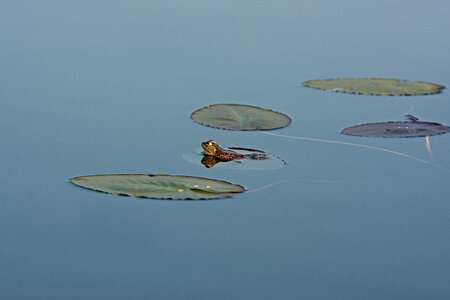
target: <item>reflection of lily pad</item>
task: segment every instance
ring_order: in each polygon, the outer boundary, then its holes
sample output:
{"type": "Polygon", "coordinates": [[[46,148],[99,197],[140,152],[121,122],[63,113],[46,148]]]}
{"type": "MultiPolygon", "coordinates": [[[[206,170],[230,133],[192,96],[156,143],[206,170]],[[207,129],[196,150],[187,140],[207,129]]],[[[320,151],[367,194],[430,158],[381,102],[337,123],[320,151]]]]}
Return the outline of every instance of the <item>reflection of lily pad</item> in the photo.
{"type": "Polygon", "coordinates": [[[303,83],[305,86],[324,90],[328,90],[336,92],[371,95],[390,96],[407,96],[433,94],[441,92],[444,86],[432,83],[418,81],[414,82],[395,79],[375,78],[342,78],[340,79],[333,79],[311,80],[303,83]]]}
{"type": "Polygon", "coordinates": [[[353,126],[343,129],[341,133],[354,136],[374,137],[395,138],[400,138],[423,137],[444,134],[450,132],[450,128],[439,123],[429,122],[424,122],[415,120],[411,122],[393,121],[388,122],[370,123],[353,126]]]}
{"type": "Polygon", "coordinates": [[[254,106],[235,104],[215,104],[197,110],[190,115],[194,121],[203,125],[226,130],[245,131],[254,131],[269,130],[286,127],[291,123],[291,119],[287,115],[267,109],[254,106]]]}
{"type": "Polygon", "coordinates": [[[206,199],[225,198],[232,197],[234,193],[240,193],[246,191],[242,186],[219,180],[197,177],[173,175],[157,175],[135,174],[107,174],[103,175],[96,175],[75,177],[69,180],[76,185],[89,189],[102,192],[119,195],[134,197],[161,199],[174,199],[183,200],[206,199]]]}

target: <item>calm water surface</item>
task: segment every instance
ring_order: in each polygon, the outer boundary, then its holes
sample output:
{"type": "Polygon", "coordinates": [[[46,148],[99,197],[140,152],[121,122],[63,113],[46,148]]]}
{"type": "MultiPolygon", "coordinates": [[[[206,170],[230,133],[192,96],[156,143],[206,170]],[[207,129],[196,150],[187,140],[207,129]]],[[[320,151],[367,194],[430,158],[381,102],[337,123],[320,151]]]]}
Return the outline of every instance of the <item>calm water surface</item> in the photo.
{"type": "Polygon", "coordinates": [[[359,123],[398,120],[407,112],[422,119],[450,124],[450,101],[448,91],[438,95],[414,97],[377,97],[330,93],[302,87],[301,82],[311,79],[337,77],[385,77],[430,81],[450,86],[449,1],[443,1],[244,1],[0,1],[0,168],[0,299],[450,299],[450,261],[450,173],[434,165],[450,169],[450,135],[431,137],[431,154],[426,150],[425,139],[370,139],[339,135],[342,128],[359,123]],[[239,183],[254,191],[226,200],[189,202],[134,199],[96,193],[74,187],[66,180],[73,176],[99,173],[166,173],[213,177],[239,183]],[[384,152],[342,145],[305,141],[258,133],[229,132],[203,127],[191,121],[188,115],[199,107],[218,102],[241,103],[271,108],[291,115],[292,126],[272,133],[359,143],[405,153],[431,163],[425,163],[384,152]],[[245,171],[198,167],[184,160],[182,155],[199,147],[206,139],[214,139],[222,144],[262,149],[284,158],[289,164],[281,169],[265,171],[245,171]]]}

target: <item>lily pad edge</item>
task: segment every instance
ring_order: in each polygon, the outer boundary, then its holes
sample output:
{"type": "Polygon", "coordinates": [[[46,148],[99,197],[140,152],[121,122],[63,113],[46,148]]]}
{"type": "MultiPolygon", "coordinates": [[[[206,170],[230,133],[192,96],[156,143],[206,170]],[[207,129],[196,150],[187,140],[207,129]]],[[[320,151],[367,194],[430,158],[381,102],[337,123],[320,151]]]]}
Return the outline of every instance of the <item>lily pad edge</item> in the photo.
{"type": "Polygon", "coordinates": [[[79,188],[107,194],[125,197],[134,198],[150,199],[161,200],[184,201],[188,200],[190,201],[203,200],[215,200],[234,197],[237,194],[245,192],[246,190],[244,186],[240,184],[236,184],[225,180],[197,176],[185,175],[158,174],[121,173],[113,173],[109,174],[103,174],[85,175],[75,176],[68,179],[69,182],[79,188]],[[194,179],[205,180],[209,180],[225,184],[229,184],[241,189],[241,191],[237,192],[233,192],[213,193],[221,196],[220,197],[210,198],[194,198],[196,199],[188,198],[179,199],[169,198],[163,198],[143,196],[132,196],[127,194],[121,193],[115,193],[109,192],[87,187],[85,187],[74,182],[76,179],[86,177],[94,177],[97,176],[144,176],[153,177],[158,176],[181,177],[185,177],[194,179]]]}
{"type": "Polygon", "coordinates": [[[196,123],[207,127],[224,130],[233,131],[268,131],[281,129],[289,126],[292,122],[292,118],[286,114],[272,109],[260,107],[255,105],[244,104],[238,103],[215,103],[213,104],[207,105],[200,108],[196,110],[190,114],[190,118],[196,123]],[[219,105],[242,106],[250,107],[253,108],[272,112],[284,116],[288,121],[286,125],[274,128],[266,129],[262,130],[254,129],[235,129],[223,128],[203,123],[197,120],[195,120],[193,116],[198,112],[204,109],[206,109],[212,107],[217,106],[219,105]]]}
{"type": "Polygon", "coordinates": [[[315,79],[302,82],[303,86],[310,88],[338,93],[347,94],[359,95],[370,96],[388,96],[393,97],[397,96],[401,97],[406,96],[415,96],[434,95],[442,93],[442,91],[446,89],[446,86],[430,82],[422,81],[417,81],[405,80],[393,78],[367,77],[346,78],[345,77],[341,78],[315,79]],[[395,94],[365,93],[359,92],[340,91],[336,91],[332,89],[329,89],[313,86],[308,85],[309,82],[316,81],[322,81],[345,80],[350,80],[348,79],[377,80],[392,80],[406,82],[411,82],[423,83],[432,85],[436,86],[436,91],[434,92],[415,94],[413,93],[395,94]]]}

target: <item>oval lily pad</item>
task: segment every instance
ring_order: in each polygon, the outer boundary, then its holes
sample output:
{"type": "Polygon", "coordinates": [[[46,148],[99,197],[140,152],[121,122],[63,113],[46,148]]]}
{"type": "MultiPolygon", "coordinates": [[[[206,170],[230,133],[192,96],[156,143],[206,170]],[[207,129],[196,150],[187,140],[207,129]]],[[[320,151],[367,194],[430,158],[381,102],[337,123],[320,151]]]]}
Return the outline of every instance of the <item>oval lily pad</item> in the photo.
{"type": "Polygon", "coordinates": [[[118,195],[143,198],[183,200],[212,199],[232,197],[236,193],[244,192],[245,190],[242,186],[225,181],[206,178],[187,176],[158,174],[154,175],[140,174],[106,174],[100,175],[80,176],[69,179],[74,184],[87,189],[118,195]]]}
{"type": "Polygon", "coordinates": [[[369,95],[390,96],[404,96],[423,95],[439,93],[446,87],[437,84],[420,81],[408,81],[395,79],[377,78],[339,78],[335,79],[330,79],[312,80],[304,82],[303,84],[308,87],[337,92],[369,95]]]}
{"type": "Polygon", "coordinates": [[[408,122],[400,121],[394,121],[374,123],[369,123],[357,125],[345,128],[340,132],[343,134],[355,136],[371,137],[394,138],[402,138],[423,137],[444,134],[450,132],[450,128],[439,123],[431,122],[425,122],[419,121],[415,118],[411,118],[412,121],[408,122]]]}
{"type": "Polygon", "coordinates": [[[207,126],[221,129],[239,131],[254,131],[269,130],[281,128],[288,126],[291,122],[291,119],[286,115],[282,113],[254,106],[237,104],[214,104],[199,109],[192,113],[191,118],[198,123],[207,126]]]}

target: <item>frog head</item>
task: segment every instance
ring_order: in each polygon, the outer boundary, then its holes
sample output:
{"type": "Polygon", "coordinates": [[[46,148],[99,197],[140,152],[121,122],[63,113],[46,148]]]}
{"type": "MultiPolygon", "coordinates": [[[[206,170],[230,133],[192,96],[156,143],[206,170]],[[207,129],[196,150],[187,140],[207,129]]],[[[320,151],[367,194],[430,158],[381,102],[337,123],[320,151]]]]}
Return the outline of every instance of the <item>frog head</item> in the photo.
{"type": "Polygon", "coordinates": [[[204,154],[207,155],[214,156],[220,147],[214,140],[209,140],[207,141],[202,143],[201,145],[204,151],[204,154]]]}

